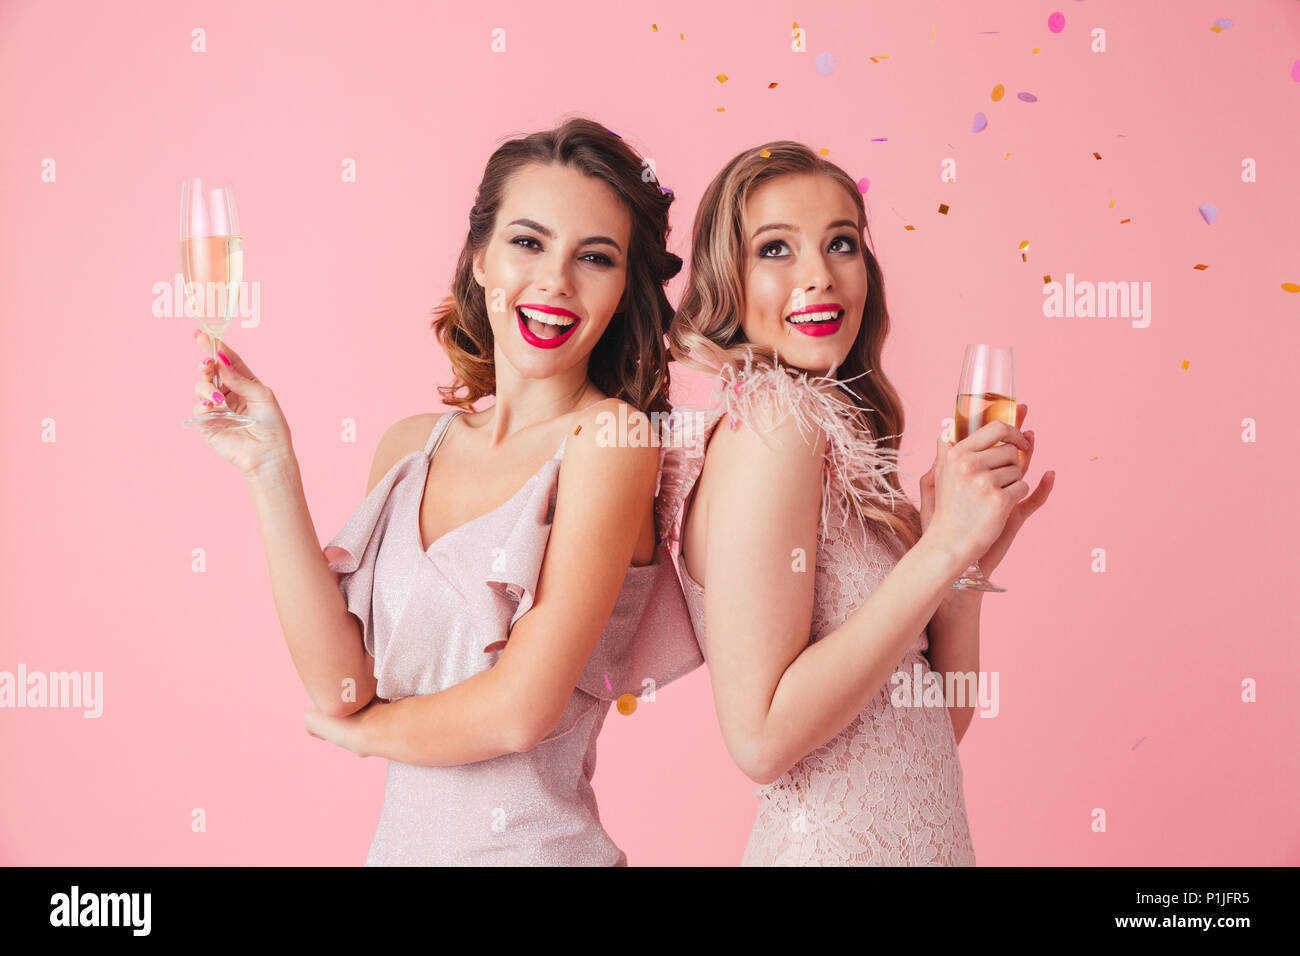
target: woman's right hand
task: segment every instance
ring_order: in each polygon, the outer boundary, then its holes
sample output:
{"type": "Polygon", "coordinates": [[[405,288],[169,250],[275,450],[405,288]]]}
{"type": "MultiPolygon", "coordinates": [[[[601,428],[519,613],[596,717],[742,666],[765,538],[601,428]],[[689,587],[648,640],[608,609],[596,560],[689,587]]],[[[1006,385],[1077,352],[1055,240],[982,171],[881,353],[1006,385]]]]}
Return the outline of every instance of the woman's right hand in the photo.
{"type": "Polygon", "coordinates": [[[1020,451],[1030,452],[1030,444],[1019,429],[1003,421],[993,421],[986,424],[955,445],[938,438],[934,474],[934,511],[923,536],[960,560],[964,568],[975,562],[999,538],[1014,507],[1030,490],[1021,470],[1020,451]]]}
{"type": "Polygon", "coordinates": [[[289,426],[271,390],[260,382],[234,350],[225,343],[219,343],[220,352],[229,360],[229,364],[218,358],[221,384],[219,401],[212,395],[217,390],[213,378],[217,366],[213,364],[211,339],[200,329],[194,337],[206,355],[194,390],[200,402],[193,407],[196,415],[217,408],[228,407],[231,411],[252,417],[256,422],[244,428],[202,429],[206,442],[222,457],[236,466],[247,479],[263,468],[291,458],[293,454],[289,426]]]}

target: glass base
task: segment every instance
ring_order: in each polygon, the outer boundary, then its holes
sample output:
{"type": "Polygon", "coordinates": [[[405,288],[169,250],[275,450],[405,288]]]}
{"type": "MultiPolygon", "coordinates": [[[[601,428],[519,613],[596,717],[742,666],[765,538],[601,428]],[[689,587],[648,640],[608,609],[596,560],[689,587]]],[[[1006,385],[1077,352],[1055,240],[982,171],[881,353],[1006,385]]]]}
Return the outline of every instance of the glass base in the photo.
{"type": "Polygon", "coordinates": [[[183,422],[184,426],[204,431],[222,431],[232,428],[243,428],[254,424],[256,420],[248,416],[235,413],[229,410],[214,410],[198,416],[187,419],[183,422]]]}
{"type": "Polygon", "coordinates": [[[952,585],[952,589],[976,590],[986,592],[1006,592],[1006,589],[996,585],[985,578],[977,564],[972,564],[952,585]]]}

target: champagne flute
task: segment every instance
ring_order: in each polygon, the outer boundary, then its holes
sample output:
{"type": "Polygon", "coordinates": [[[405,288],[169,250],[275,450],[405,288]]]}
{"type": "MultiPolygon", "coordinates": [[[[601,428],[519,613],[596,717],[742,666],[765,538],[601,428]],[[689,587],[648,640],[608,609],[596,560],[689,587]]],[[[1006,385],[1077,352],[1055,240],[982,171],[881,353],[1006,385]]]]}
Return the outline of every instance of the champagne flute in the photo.
{"type": "MultiPolygon", "coordinates": [[[[188,315],[199,323],[210,338],[214,364],[220,369],[217,353],[222,335],[236,313],[243,274],[243,251],[233,186],[207,186],[200,177],[182,182],[180,221],[181,258],[188,315]]],[[[184,421],[185,426],[204,429],[246,428],[256,420],[226,408],[218,408],[184,421]]],[[[220,390],[219,371],[214,373],[214,386],[220,390]]]]}
{"type": "MultiPolygon", "coordinates": [[[[984,344],[968,344],[965,348],[956,402],[955,439],[960,442],[986,423],[999,420],[1015,426],[1017,414],[1017,402],[1015,396],[1015,359],[1013,347],[1000,347],[984,344]]],[[[976,561],[951,585],[955,589],[968,589],[989,592],[1006,592],[1005,588],[996,585],[985,578],[976,561]]]]}

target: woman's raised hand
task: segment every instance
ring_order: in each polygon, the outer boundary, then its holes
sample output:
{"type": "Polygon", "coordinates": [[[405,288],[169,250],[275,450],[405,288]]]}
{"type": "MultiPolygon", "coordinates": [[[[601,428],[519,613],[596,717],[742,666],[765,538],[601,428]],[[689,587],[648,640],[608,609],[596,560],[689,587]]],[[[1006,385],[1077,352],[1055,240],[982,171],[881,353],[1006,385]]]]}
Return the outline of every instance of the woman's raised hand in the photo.
{"type": "Polygon", "coordinates": [[[289,426],[270,388],[260,382],[236,352],[223,342],[218,346],[228,363],[219,357],[221,386],[218,391],[212,378],[217,368],[213,363],[211,342],[205,331],[197,330],[194,338],[206,356],[201,365],[201,377],[194,387],[199,403],[193,407],[196,415],[214,408],[228,407],[232,411],[252,417],[256,422],[243,428],[202,429],[206,442],[225,459],[235,465],[246,478],[256,475],[260,469],[293,456],[289,426]]]}

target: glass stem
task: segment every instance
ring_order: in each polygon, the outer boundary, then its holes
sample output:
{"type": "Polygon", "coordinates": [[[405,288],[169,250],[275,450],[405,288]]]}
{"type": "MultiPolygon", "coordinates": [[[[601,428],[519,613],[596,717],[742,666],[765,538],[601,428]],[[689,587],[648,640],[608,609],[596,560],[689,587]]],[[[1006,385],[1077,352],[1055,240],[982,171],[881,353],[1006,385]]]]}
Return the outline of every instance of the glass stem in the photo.
{"type": "Polygon", "coordinates": [[[220,360],[218,354],[218,350],[220,339],[209,335],[212,351],[212,359],[214,366],[213,382],[216,389],[220,391],[221,387],[220,374],[219,376],[220,360]]]}

